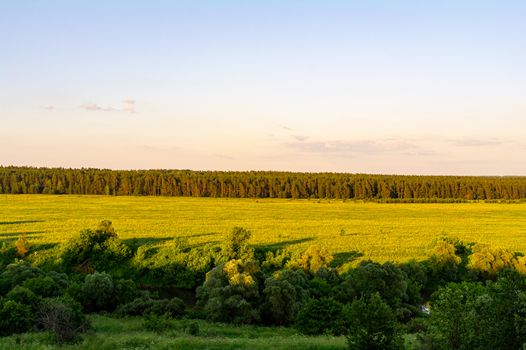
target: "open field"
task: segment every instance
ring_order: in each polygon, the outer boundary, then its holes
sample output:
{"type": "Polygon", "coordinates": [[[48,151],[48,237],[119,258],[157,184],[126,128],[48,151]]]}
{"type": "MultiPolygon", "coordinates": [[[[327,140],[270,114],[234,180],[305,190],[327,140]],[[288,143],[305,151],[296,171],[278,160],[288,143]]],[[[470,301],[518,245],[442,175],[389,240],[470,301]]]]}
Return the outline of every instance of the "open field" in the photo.
{"type": "Polygon", "coordinates": [[[85,228],[94,227],[100,221],[104,219],[112,220],[120,238],[127,239],[135,238],[161,244],[164,240],[176,237],[189,237],[190,243],[218,241],[234,226],[241,226],[253,231],[253,243],[259,245],[292,246],[301,249],[312,243],[320,243],[336,253],[357,251],[367,258],[379,261],[393,260],[402,261],[412,258],[422,259],[427,256],[430,242],[436,237],[444,234],[457,237],[463,240],[489,244],[518,251],[526,251],[526,204],[465,203],[459,204],[386,204],[328,200],[224,199],[177,197],[117,197],[101,196],[1,195],[0,200],[0,239],[13,240],[21,233],[25,233],[32,244],[54,243],[63,241],[85,228]]]}

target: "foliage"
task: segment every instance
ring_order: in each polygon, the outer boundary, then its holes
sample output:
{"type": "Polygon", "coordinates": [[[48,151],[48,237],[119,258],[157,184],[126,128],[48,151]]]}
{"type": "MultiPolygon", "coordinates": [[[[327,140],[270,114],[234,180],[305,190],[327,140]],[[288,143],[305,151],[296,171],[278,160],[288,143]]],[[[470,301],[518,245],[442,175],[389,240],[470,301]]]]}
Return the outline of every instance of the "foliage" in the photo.
{"type": "Polygon", "coordinates": [[[92,272],[96,269],[103,269],[117,264],[131,257],[131,249],[123,242],[118,239],[110,221],[102,221],[96,230],[87,229],[82,231],[78,237],[70,239],[62,248],[61,256],[64,266],[67,268],[77,269],[84,272],[92,272]]]}
{"type": "Polygon", "coordinates": [[[25,234],[20,234],[19,238],[18,239],[15,243],[15,247],[17,252],[18,257],[22,257],[26,256],[30,249],[30,247],[29,243],[25,234]]]}
{"type": "Polygon", "coordinates": [[[470,200],[521,199],[526,197],[526,180],[522,177],[469,177],[447,176],[411,176],[322,173],[267,172],[260,171],[238,172],[171,170],[151,170],[133,171],[127,170],[43,168],[21,167],[0,167],[0,193],[9,194],[35,193],[52,194],[79,194],[173,196],[241,198],[293,198],[380,199],[385,201],[436,202],[442,199],[450,202],[470,200]]]}
{"type": "Polygon", "coordinates": [[[343,311],[343,304],[331,298],[323,298],[318,300],[314,299],[310,300],[300,311],[296,319],[295,327],[303,334],[311,335],[328,334],[339,335],[347,333],[347,322],[346,317],[343,311]]]}
{"type": "Polygon", "coordinates": [[[43,329],[52,332],[55,340],[58,344],[62,344],[66,342],[70,342],[76,340],[81,333],[89,329],[90,325],[87,319],[83,313],[81,305],[69,298],[55,298],[51,299],[45,299],[40,305],[38,312],[38,323],[43,329]]]}
{"type": "Polygon", "coordinates": [[[222,250],[223,259],[227,261],[237,259],[246,260],[250,260],[254,258],[254,252],[249,243],[252,233],[249,231],[241,227],[234,227],[229,234],[225,240],[223,245],[222,250]]]}
{"type": "Polygon", "coordinates": [[[287,267],[292,268],[300,268],[307,272],[311,272],[314,273],[321,269],[328,268],[333,259],[332,255],[326,248],[315,245],[311,245],[303,252],[297,257],[292,259],[287,265],[287,267]]]}
{"type": "Polygon", "coordinates": [[[86,276],[84,282],[80,285],[79,294],[76,296],[82,305],[85,311],[89,312],[112,311],[117,305],[117,298],[112,276],[104,272],[100,273],[96,272],[86,276]]]}
{"type": "Polygon", "coordinates": [[[347,337],[349,349],[354,350],[367,350],[382,349],[386,350],[393,349],[403,349],[402,340],[399,333],[398,326],[395,315],[387,303],[381,298],[379,293],[375,293],[368,296],[355,300],[346,308],[346,312],[349,322],[349,327],[347,337]]]}
{"type": "Polygon", "coordinates": [[[264,320],[270,323],[278,325],[287,325],[294,321],[299,311],[306,302],[309,296],[308,290],[307,277],[305,273],[301,270],[281,270],[265,280],[265,286],[263,293],[265,297],[265,301],[261,308],[261,313],[264,320]]]}
{"type": "Polygon", "coordinates": [[[183,301],[179,298],[165,299],[153,299],[149,297],[144,297],[140,298],[137,298],[131,302],[121,305],[116,311],[117,314],[121,316],[132,316],[155,315],[159,316],[166,315],[173,317],[181,317],[184,313],[185,306],[183,301]]]}
{"type": "Polygon", "coordinates": [[[197,297],[200,305],[203,305],[209,319],[216,321],[240,323],[253,323],[259,319],[259,314],[255,304],[259,299],[259,267],[256,262],[252,261],[244,262],[238,259],[220,265],[208,272],[204,284],[197,289],[197,297]]]}
{"type": "Polygon", "coordinates": [[[34,318],[30,306],[24,305],[12,300],[0,300],[0,335],[9,335],[15,333],[23,333],[29,330],[34,323],[34,318]]]}
{"type": "Polygon", "coordinates": [[[343,301],[356,299],[363,296],[370,297],[376,293],[393,308],[398,308],[409,301],[408,290],[408,278],[404,271],[392,263],[387,263],[381,264],[370,261],[363,261],[354,269],[349,272],[340,287],[339,299],[343,301]]]}

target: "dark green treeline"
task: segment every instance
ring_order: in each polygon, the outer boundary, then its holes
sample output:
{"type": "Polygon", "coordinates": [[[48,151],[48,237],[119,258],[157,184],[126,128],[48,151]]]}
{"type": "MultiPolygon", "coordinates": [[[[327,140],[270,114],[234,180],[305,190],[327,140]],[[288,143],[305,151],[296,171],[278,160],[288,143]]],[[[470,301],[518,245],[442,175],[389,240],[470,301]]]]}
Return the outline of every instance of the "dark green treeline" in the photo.
{"type": "Polygon", "coordinates": [[[248,198],[323,198],[346,199],[367,199],[393,201],[450,200],[517,200],[526,198],[526,177],[484,177],[428,176],[372,175],[361,174],[274,172],[262,171],[236,172],[174,170],[137,170],[73,169],[53,168],[12,167],[0,167],[0,194],[85,194],[213,197],[248,198]]]}

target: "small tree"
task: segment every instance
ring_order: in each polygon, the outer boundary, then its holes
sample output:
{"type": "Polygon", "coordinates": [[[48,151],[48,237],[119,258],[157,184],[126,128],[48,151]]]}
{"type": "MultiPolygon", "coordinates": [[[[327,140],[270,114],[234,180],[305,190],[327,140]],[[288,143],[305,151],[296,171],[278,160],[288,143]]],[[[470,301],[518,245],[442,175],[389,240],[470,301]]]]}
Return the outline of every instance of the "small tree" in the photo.
{"type": "Polygon", "coordinates": [[[30,246],[26,236],[23,232],[22,234],[20,234],[18,239],[15,243],[15,246],[17,251],[17,255],[21,257],[22,257],[26,256],[30,249],[30,246]]]}
{"type": "Polygon", "coordinates": [[[364,350],[383,349],[387,350],[394,349],[402,349],[402,340],[399,334],[396,319],[393,312],[387,303],[382,299],[378,293],[374,293],[369,297],[365,297],[355,300],[347,307],[346,312],[349,322],[349,328],[347,337],[348,345],[350,350],[364,350]]]}
{"type": "Polygon", "coordinates": [[[38,312],[39,323],[41,327],[53,333],[56,342],[60,344],[74,340],[78,337],[80,333],[89,329],[89,323],[84,314],[81,313],[81,305],[70,299],[56,299],[46,299],[40,306],[38,312]]]}
{"type": "Polygon", "coordinates": [[[224,244],[222,248],[222,254],[225,260],[231,260],[235,259],[250,260],[254,258],[254,252],[252,248],[249,244],[249,241],[252,235],[251,232],[241,227],[234,227],[227,237],[224,244]]]}
{"type": "Polygon", "coordinates": [[[337,301],[331,298],[323,298],[319,300],[311,299],[301,310],[296,319],[296,328],[302,333],[308,335],[330,334],[337,335],[343,334],[346,332],[345,325],[346,321],[343,312],[343,305],[337,301]]]}

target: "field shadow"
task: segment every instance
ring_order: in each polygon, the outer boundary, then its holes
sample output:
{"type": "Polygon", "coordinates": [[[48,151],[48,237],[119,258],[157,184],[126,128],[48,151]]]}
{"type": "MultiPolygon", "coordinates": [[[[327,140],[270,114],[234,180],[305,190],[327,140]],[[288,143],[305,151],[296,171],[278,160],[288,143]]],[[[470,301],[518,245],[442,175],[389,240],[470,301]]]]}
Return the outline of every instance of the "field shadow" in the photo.
{"type": "Polygon", "coordinates": [[[42,220],[21,220],[17,221],[0,221],[0,225],[10,225],[25,224],[34,223],[45,222],[42,220]]]}
{"type": "Polygon", "coordinates": [[[211,233],[206,233],[191,235],[177,236],[173,238],[192,238],[199,237],[212,236],[220,234],[216,232],[209,232],[211,233]]]}
{"type": "Polygon", "coordinates": [[[153,245],[158,243],[162,243],[168,241],[173,240],[173,237],[143,237],[141,238],[131,238],[121,240],[124,241],[127,245],[132,246],[153,245]]]}
{"type": "Polygon", "coordinates": [[[31,246],[30,251],[33,252],[48,250],[53,248],[59,245],[58,243],[42,243],[44,244],[32,245],[31,246]]]}
{"type": "Polygon", "coordinates": [[[7,239],[12,238],[17,238],[22,234],[27,236],[28,237],[37,236],[41,235],[45,233],[44,231],[27,231],[25,232],[4,232],[0,233],[0,237],[3,238],[7,239]]]}
{"type": "Polygon", "coordinates": [[[314,239],[314,237],[308,237],[304,238],[279,242],[274,243],[270,244],[258,245],[255,247],[262,250],[276,252],[277,250],[281,250],[285,248],[290,246],[307,242],[315,240],[314,239]]]}
{"type": "Polygon", "coordinates": [[[343,252],[334,254],[334,258],[331,264],[334,268],[335,267],[342,265],[346,263],[349,263],[364,255],[362,253],[358,251],[351,251],[349,252],[343,252]]]}

